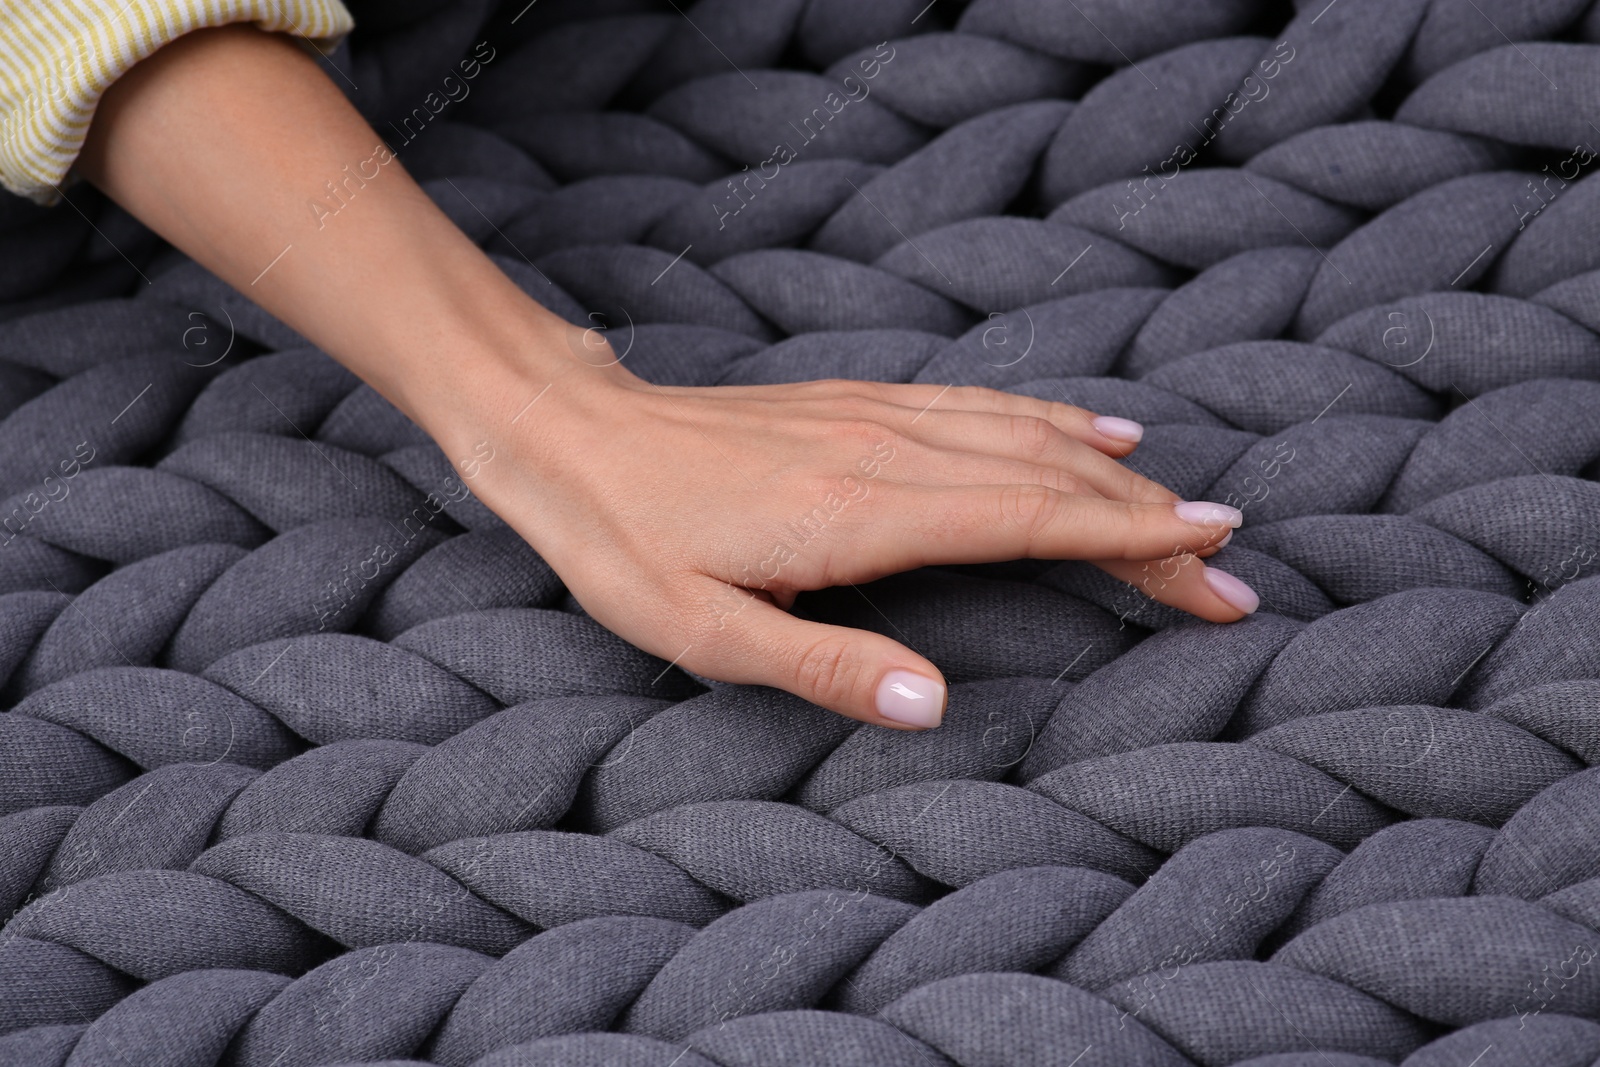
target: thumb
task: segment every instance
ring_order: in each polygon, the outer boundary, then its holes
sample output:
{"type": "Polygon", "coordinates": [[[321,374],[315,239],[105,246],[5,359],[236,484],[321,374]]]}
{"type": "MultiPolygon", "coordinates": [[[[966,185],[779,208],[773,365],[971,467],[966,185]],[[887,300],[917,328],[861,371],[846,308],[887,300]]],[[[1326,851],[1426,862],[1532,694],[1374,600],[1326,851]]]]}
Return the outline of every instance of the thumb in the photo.
{"type": "Polygon", "coordinates": [[[706,641],[679,660],[693,672],[719,681],[764,685],[784,690],[822,707],[863,722],[903,730],[917,730],[940,726],[947,703],[947,687],[940,671],[931,662],[889,638],[875,632],[799,619],[764,599],[753,598],[706,641]]]}

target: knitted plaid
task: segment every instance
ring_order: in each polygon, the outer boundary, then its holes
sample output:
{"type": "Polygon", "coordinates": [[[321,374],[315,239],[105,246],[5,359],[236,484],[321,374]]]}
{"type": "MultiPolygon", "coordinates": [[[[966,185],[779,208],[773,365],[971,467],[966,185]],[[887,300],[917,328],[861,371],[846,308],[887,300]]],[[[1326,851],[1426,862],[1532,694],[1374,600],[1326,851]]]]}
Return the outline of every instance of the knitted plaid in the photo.
{"type": "Polygon", "coordinates": [[[1130,466],[1187,497],[1233,502],[1249,520],[1216,561],[1262,593],[1260,613],[1221,627],[1183,617],[1083,564],[1035,561],[929,568],[798,600],[805,616],[891,633],[939,664],[953,685],[946,725],[916,736],[860,725],[771,688],[708,683],[631,646],[586,617],[549,566],[469,493],[438,448],[371,389],[87,189],[79,212],[0,202],[0,1002],[0,1064],[142,1067],[375,1064],[721,1067],[1194,1064],[1269,1067],[1591,1065],[1600,1053],[1600,255],[1600,9],[1586,0],[1233,0],[513,0],[365,2],[336,63],[353,98],[446,211],[535,298],[577,324],[602,324],[634,373],[661,384],[776,383],[826,377],[983,385],[1137,419],[1150,428],[1130,466]]]}

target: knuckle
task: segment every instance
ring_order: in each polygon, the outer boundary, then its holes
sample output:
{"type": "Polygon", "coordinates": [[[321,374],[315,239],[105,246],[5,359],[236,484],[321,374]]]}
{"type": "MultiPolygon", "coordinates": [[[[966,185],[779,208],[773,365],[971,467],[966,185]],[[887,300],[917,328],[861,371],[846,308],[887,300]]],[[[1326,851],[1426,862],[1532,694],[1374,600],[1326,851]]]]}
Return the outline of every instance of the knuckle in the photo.
{"type": "Polygon", "coordinates": [[[836,411],[855,421],[871,421],[870,416],[882,410],[881,402],[872,396],[856,392],[852,392],[841,396],[830,397],[829,402],[836,411]]]}
{"type": "Polygon", "coordinates": [[[1049,487],[1041,484],[1020,484],[1003,487],[1000,497],[1001,520],[1025,536],[1027,545],[1032,546],[1050,528],[1058,513],[1060,495],[1049,487]]]}
{"type": "Polygon", "coordinates": [[[847,382],[859,392],[855,393],[876,404],[894,404],[900,402],[900,390],[907,387],[899,383],[866,380],[847,382]]]}
{"type": "Polygon", "coordinates": [[[869,448],[874,441],[882,440],[885,436],[894,437],[894,432],[875,419],[866,417],[864,413],[847,418],[842,429],[842,435],[851,442],[851,448],[869,448]]]}
{"type": "MultiPolygon", "coordinates": [[[[804,510],[801,514],[807,514],[813,508],[820,506],[825,507],[828,500],[834,496],[847,494],[853,488],[848,475],[841,476],[839,471],[820,467],[799,473],[794,477],[793,488],[794,498],[804,510]]],[[[778,516],[771,516],[772,522],[764,531],[775,536],[780,535],[784,528],[778,521],[778,516]]]]}
{"type": "Polygon", "coordinates": [[[903,448],[910,447],[913,443],[913,439],[897,428],[881,423],[872,423],[872,432],[867,441],[869,451],[891,457],[903,448]]]}
{"type": "Polygon", "coordinates": [[[815,703],[836,704],[845,702],[855,690],[861,671],[860,661],[845,643],[831,635],[819,639],[801,649],[795,660],[794,679],[800,691],[811,695],[815,703]]]}
{"type": "Polygon", "coordinates": [[[851,443],[847,457],[850,473],[866,479],[875,479],[881,472],[883,465],[914,443],[910,438],[890,427],[872,420],[861,420],[852,423],[848,432],[851,443]]]}
{"type": "Polygon", "coordinates": [[[1041,459],[1051,454],[1056,442],[1056,428],[1047,420],[1031,416],[1013,416],[1011,422],[1011,431],[1015,445],[1023,454],[1031,459],[1041,459]]]}
{"type": "Polygon", "coordinates": [[[1117,489],[1122,498],[1131,501],[1155,503],[1162,503],[1179,499],[1176,494],[1119,464],[1118,471],[1115,475],[1117,489]]]}
{"type": "Polygon", "coordinates": [[[1079,478],[1068,472],[1053,468],[1049,468],[1049,477],[1044,484],[1060,493],[1072,495],[1078,495],[1083,493],[1086,484],[1079,478]]]}

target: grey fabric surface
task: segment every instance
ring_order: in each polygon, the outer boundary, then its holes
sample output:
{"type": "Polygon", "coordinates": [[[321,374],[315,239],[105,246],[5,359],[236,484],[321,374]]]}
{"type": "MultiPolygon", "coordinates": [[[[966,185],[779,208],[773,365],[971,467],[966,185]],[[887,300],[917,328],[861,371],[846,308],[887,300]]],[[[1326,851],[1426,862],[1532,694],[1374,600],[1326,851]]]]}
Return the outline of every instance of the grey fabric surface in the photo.
{"type": "Polygon", "coordinates": [[[1600,220],[1593,105],[1600,95],[1600,7],[1585,0],[938,0],[540,0],[354,3],[361,29],[329,60],[429,194],[536,300],[585,327],[603,321],[633,371],[659,384],[777,383],[830,377],[982,385],[1140,420],[1148,432],[1129,465],[1189,498],[1235,503],[1248,521],[1214,561],[1261,592],[1261,612],[1234,626],[1199,623],[1080,563],[1032,560],[927,569],[799,598],[807,616],[891,633],[938,663],[953,685],[945,726],[917,736],[861,726],[777,690],[706,682],[634,648],[584,615],[549,566],[473,496],[429,439],[373,390],[83,186],[74,211],[0,205],[0,1067],[677,1065],[681,1067],[1200,1064],[1210,1067],[1475,1067],[1600,1064],[1600,220]],[[424,101],[481,41],[479,71],[436,117],[424,101]]]}

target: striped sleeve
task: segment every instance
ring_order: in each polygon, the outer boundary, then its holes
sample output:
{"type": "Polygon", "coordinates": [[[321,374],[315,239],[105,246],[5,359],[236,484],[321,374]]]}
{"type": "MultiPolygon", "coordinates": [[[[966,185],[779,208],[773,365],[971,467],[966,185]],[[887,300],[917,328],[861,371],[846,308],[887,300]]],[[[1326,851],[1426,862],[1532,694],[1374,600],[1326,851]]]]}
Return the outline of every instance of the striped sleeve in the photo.
{"type": "Polygon", "coordinates": [[[100,96],[118,77],[165,44],[194,29],[249,21],[265,30],[290,33],[322,52],[332,48],[354,25],[341,0],[0,0],[0,186],[42,204],[54,203],[81,148],[100,96]]]}

